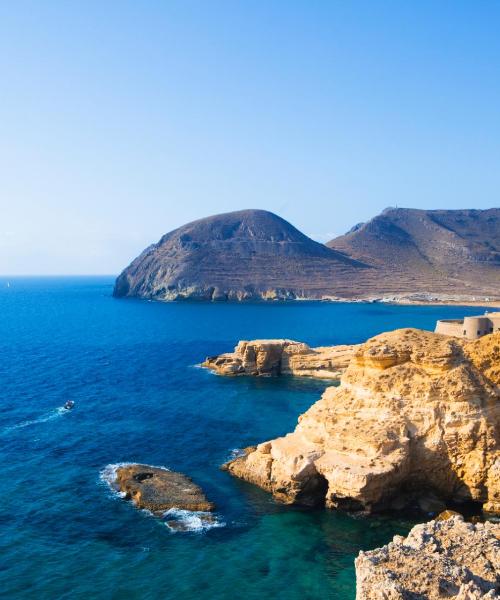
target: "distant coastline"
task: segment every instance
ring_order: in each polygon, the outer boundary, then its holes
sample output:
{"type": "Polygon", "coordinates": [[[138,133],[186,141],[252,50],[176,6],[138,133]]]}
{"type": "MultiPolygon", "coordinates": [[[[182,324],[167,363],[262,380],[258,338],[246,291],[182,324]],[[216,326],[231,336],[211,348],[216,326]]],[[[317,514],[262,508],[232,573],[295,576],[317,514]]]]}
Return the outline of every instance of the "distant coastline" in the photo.
{"type": "Polygon", "coordinates": [[[156,243],[149,246],[126,267],[117,278],[113,292],[115,297],[133,297],[171,301],[190,299],[206,301],[250,301],[325,300],[345,302],[386,302],[419,304],[440,303],[500,303],[500,209],[476,210],[423,210],[390,208],[347,233],[325,244],[320,244],[277,215],[263,210],[250,209],[215,215],[194,221],[166,234],[156,243]]]}

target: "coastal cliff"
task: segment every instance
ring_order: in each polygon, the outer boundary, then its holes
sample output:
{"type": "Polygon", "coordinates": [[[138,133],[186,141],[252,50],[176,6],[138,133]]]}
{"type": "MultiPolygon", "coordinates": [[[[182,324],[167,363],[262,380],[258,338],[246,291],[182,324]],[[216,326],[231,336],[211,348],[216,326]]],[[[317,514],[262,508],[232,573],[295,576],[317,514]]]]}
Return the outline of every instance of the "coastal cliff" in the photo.
{"type": "Polygon", "coordinates": [[[469,342],[415,329],[402,329],[376,336],[359,347],[342,377],[340,387],[328,387],[322,398],[301,416],[294,432],[251,448],[225,466],[230,473],[268,490],[280,501],[308,505],[324,504],[331,508],[371,511],[394,506],[403,507],[426,494],[432,494],[446,501],[481,503],[484,511],[500,513],[500,332],[469,342]]]}
{"type": "Polygon", "coordinates": [[[201,365],[221,375],[288,375],[312,377],[328,379],[338,379],[347,367],[358,346],[354,345],[343,345],[311,348],[306,343],[283,339],[263,340],[240,341],[232,353],[227,353],[207,358],[201,365]]]}
{"type": "Polygon", "coordinates": [[[445,520],[437,520],[415,526],[406,538],[397,535],[387,546],[368,552],[361,552],[355,562],[356,572],[356,600],[403,600],[411,598],[434,600],[452,597],[462,600],[496,599],[500,590],[500,523],[467,523],[458,515],[445,520]]]}

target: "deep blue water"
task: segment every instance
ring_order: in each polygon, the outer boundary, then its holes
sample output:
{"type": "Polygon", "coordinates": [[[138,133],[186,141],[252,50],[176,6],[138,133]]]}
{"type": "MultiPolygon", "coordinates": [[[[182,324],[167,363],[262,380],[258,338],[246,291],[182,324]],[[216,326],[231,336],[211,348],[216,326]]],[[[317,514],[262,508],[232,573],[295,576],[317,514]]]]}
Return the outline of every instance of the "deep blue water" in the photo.
{"type": "Polygon", "coordinates": [[[0,447],[2,471],[0,478],[0,593],[9,598],[241,599],[284,598],[288,600],[354,598],[354,558],[359,551],[387,543],[395,533],[405,533],[412,523],[383,517],[361,519],[325,511],[304,511],[276,504],[269,495],[218,470],[233,450],[289,432],[299,415],[319,397],[326,384],[312,380],[288,378],[276,379],[220,378],[194,366],[206,356],[231,349],[240,338],[289,337],[315,345],[358,342],[384,330],[408,325],[432,329],[437,318],[477,313],[477,308],[445,307],[400,307],[385,305],[306,303],[280,304],[227,304],[159,303],[111,298],[112,278],[26,278],[0,279],[0,447]],[[161,465],[192,475],[218,507],[218,519],[226,525],[203,532],[172,533],[162,521],[137,510],[127,502],[114,496],[99,475],[107,464],[129,461],[161,465]],[[66,413],[56,410],[69,398],[77,402],[74,410],[66,413]]]}

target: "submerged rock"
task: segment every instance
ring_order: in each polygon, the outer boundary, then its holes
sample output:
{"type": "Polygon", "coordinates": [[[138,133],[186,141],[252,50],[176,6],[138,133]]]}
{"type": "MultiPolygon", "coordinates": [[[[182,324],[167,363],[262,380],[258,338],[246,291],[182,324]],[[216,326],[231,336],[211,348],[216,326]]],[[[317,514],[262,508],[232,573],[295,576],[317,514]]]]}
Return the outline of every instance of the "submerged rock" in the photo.
{"type": "Polygon", "coordinates": [[[161,468],[138,464],[120,466],[116,471],[115,487],[120,491],[139,508],[149,510],[154,513],[162,513],[170,509],[176,509],[190,511],[201,511],[206,512],[215,510],[214,504],[208,501],[201,488],[185,475],[161,468]]]}
{"type": "Polygon", "coordinates": [[[271,492],[282,502],[311,505],[325,503],[327,507],[368,511],[388,508],[401,494],[419,492],[424,510],[439,511],[444,507],[440,500],[481,503],[485,512],[500,513],[500,333],[495,333],[473,342],[469,342],[415,329],[404,329],[376,336],[358,348],[342,378],[340,387],[328,387],[322,398],[301,416],[294,432],[252,448],[226,465],[228,471],[271,492]]]}
{"type": "Polygon", "coordinates": [[[488,599],[498,598],[500,590],[500,524],[487,523],[465,523],[461,516],[453,515],[446,519],[415,526],[406,538],[395,536],[392,542],[381,548],[367,552],[361,552],[355,562],[357,586],[356,600],[405,600],[411,598],[426,600],[434,600],[452,597],[463,600],[488,599]]]}
{"type": "Polygon", "coordinates": [[[264,340],[240,341],[232,353],[227,353],[212,357],[208,357],[202,365],[221,375],[288,375],[335,379],[339,379],[359,345],[343,345],[312,348],[304,343],[286,339],[269,339],[264,340]]]}

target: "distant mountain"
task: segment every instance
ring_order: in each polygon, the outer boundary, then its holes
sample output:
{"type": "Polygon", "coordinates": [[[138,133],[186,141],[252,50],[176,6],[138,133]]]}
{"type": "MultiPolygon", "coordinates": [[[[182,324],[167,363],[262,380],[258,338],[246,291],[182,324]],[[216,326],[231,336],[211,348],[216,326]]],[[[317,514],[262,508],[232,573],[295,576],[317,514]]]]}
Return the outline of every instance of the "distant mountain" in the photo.
{"type": "Polygon", "coordinates": [[[472,296],[482,294],[500,295],[500,209],[476,210],[423,210],[399,208],[389,208],[368,222],[357,226],[348,233],[329,242],[327,246],[342,253],[347,257],[367,263],[375,268],[356,285],[358,292],[379,294],[406,293],[455,294],[472,296]]]}
{"type": "Polygon", "coordinates": [[[183,226],[163,236],[159,242],[149,247],[127,267],[116,280],[114,296],[135,296],[165,300],[192,299],[216,300],[320,298],[334,292],[337,284],[345,290],[352,278],[369,267],[307,237],[282,218],[263,210],[244,210],[201,219],[183,226]]]}
{"type": "Polygon", "coordinates": [[[390,208],[366,223],[359,223],[347,233],[324,245],[313,241],[277,215],[263,210],[246,210],[208,217],[185,225],[163,236],[159,242],[149,247],[126,268],[116,280],[114,296],[134,296],[162,300],[196,299],[205,300],[290,299],[304,298],[317,299],[331,297],[350,299],[403,298],[419,295],[423,298],[442,298],[449,296],[465,299],[489,296],[500,299],[500,209],[478,210],[423,210],[390,208]]]}

